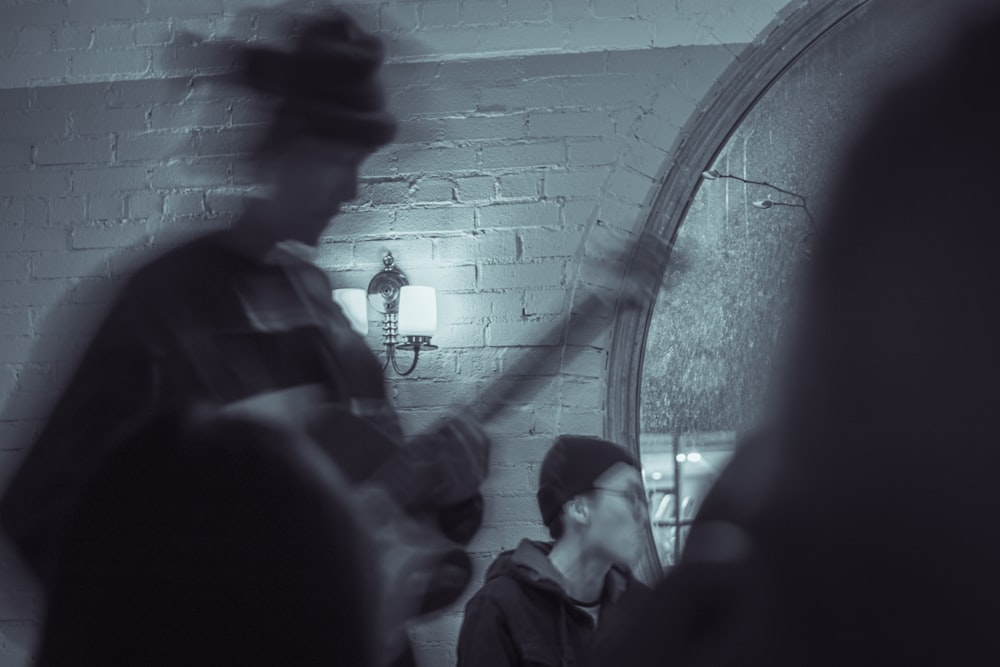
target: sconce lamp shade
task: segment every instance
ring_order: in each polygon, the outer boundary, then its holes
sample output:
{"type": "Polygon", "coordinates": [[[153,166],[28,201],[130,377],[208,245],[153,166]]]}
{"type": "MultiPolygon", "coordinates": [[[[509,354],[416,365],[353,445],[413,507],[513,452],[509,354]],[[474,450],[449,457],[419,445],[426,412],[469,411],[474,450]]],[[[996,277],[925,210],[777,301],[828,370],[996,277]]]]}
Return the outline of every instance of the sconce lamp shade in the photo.
{"type": "Polygon", "coordinates": [[[332,298],[341,308],[348,320],[353,330],[363,336],[367,335],[369,323],[367,314],[368,296],[366,290],[357,288],[342,288],[333,290],[332,298]]]}
{"type": "Polygon", "coordinates": [[[404,285],[400,290],[399,311],[399,334],[405,336],[422,336],[431,337],[436,331],[437,323],[436,292],[433,287],[404,285]]]}

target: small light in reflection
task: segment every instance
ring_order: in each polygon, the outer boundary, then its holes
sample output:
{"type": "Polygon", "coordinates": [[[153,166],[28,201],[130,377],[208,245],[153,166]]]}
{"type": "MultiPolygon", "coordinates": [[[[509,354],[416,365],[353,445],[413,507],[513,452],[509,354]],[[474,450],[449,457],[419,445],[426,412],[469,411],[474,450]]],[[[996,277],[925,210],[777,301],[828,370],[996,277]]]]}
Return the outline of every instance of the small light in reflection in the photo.
{"type": "Polygon", "coordinates": [[[688,459],[687,458],[686,454],[682,453],[680,453],[676,455],[676,461],[679,462],[684,462],[688,459]]]}
{"type": "Polygon", "coordinates": [[[698,462],[702,460],[702,455],[697,452],[693,452],[687,455],[687,460],[690,462],[698,462]]]}
{"type": "Polygon", "coordinates": [[[658,471],[656,471],[652,473],[652,479],[656,480],[660,480],[663,476],[662,472],[658,471]]]}

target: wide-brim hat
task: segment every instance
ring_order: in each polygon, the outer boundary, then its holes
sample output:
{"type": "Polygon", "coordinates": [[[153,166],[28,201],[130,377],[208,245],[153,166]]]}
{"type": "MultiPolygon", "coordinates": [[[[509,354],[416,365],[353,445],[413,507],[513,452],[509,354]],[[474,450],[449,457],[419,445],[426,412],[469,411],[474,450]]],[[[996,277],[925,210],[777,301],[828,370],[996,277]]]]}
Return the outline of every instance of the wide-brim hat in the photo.
{"type": "Polygon", "coordinates": [[[395,119],[386,109],[385,92],[378,73],[384,59],[384,46],[377,36],[366,32],[344,10],[334,9],[307,21],[299,32],[293,50],[287,51],[269,46],[243,45],[239,47],[237,80],[242,84],[280,100],[275,122],[295,123],[303,131],[324,138],[372,147],[384,145],[395,137],[397,126],[395,119]]]}

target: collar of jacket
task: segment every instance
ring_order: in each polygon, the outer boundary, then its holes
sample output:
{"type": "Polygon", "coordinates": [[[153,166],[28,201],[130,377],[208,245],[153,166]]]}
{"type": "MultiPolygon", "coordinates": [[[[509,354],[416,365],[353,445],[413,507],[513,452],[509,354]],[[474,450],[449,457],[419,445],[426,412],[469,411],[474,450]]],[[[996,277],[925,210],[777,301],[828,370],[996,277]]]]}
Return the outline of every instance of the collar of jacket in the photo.
{"type": "MultiPolygon", "coordinates": [[[[504,575],[514,577],[525,584],[555,594],[574,605],[579,603],[567,594],[562,584],[563,578],[547,557],[555,543],[523,539],[515,550],[502,553],[488,571],[487,579],[504,575]]],[[[606,576],[601,597],[601,605],[617,602],[628,586],[631,576],[629,572],[616,564],[611,568],[606,576]]]]}

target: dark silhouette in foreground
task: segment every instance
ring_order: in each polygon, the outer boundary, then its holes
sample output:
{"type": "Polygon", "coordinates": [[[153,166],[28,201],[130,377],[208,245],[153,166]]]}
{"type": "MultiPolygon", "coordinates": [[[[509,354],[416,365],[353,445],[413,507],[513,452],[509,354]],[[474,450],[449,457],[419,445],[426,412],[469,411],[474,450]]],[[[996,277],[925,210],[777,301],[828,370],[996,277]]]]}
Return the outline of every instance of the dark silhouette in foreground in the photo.
{"type": "Polygon", "coordinates": [[[680,564],[656,587],[654,599],[606,665],[699,665],[994,665],[1000,663],[1000,528],[1000,495],[995,478],[1000,468],[1000,446],[995,417],[1000,394],[1000,273],[995,255],[1000,245],[1000,222],[993,176],[1000,156],[1000,18],[996,14],[961,33],[942,58],[889,91],[872,112],[845,163],[818,236],[784,400],[773,424],[741,449],[718,482],[696,520],[680,564]]]}
{"type": "Polygon", "coordinates": [[[372,665],[378,656],[371,632],[376,622],[377,573],[372,563],[373,545],[351,502],[352,487],[324,451],[279,411],[255,409],[253,415],[205,406],[188,414],[162,415],[128,437],[107,460],[82,497],[62,547],[63,565],[52,583],[38,664],[51,666],[122,665],[372,665]]]}

